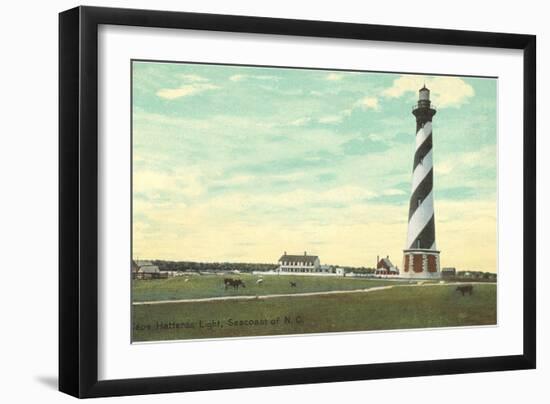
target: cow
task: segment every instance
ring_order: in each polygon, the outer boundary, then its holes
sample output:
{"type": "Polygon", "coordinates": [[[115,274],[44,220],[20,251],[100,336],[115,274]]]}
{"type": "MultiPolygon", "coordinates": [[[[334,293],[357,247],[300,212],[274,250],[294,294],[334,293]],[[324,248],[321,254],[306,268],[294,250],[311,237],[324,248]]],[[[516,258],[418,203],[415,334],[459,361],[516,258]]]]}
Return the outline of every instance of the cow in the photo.
{"type": "Polygon", "coordinates": [[[295,282],[290,281],[289,284],[290,282],[290,287],[297,287],[297,283],[295,282]]]}
{"type": "Polygon", "coordinates": [[[462,297],[463,296],[467,293],[470,295],[472,295],[473,291],[473,286],[471,285],[462,285],[457,287],[455,291],[458,291],[462,293],[462,297]]]}
{"type": "Polygon", "coordinates": [[[260,286],[263,284],[263,279],[261,278],[257,280],[256,283],[259,287],[260,286]]]}

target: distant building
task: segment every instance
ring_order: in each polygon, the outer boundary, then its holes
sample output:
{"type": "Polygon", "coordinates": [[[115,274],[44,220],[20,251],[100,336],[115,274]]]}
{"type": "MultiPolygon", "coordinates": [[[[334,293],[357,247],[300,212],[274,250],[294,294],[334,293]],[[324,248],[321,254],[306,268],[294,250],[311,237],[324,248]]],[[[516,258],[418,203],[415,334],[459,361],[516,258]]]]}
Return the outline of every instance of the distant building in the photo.
{"type": "Polygon", "coordinates": [[[335,269],[333,266],[329,265],[320,265],[319,270],[319,272],[324,273],[335,273],[335,269]]]}
{"type": "Polygon", "coordinates": [[[134,274],[138,272],[139,270],[139,266],[136,261],[132,260],[131,268],[132,272],[132,274],[134,274]]]}
{"type": "Polygon", "coordinates": [[[399,275],[399,270],[390,260],[388,255],[386,258],[378,259],[377,266],[375,271],[375,275],[395,275],[395,276],[399,275]]]}
{"type": "Polygon", "coordinates": [[[278,261],[279,265],[278,272],[283,273],[307,273],[322,272],[319,257],[315,255],[307,255],[307,251],[302,255],[288,255],[285,251],[278,261]]]}
{"type": "Polygon", "coordinates": [[[160,271],[158,267],[159,266],[154,265],[150,264],[152,265],[145,265],[140,267],[138,271],[140,273],[159,273],[160,271]]]}
{"type": "Polygon", "coordinates": [[[335,273],[340,276],[345,276],[345,269],[341,267],[336,267],[335,269],[335,273]]]}
{"type": "Polygon", "coordinates": [[[456,268],[452,267],[444,267],[441,272],[441,276],[444,278],[455,277],[456,275],[456,268]]]}
{"type": "Polygon", "coordinates": [[[165,278],[166,275],[162,274],[158,266],[151,263],[153,262],[147,261],[138,260],[132,262],[132,277],[135,279],[157,279],[163,277],[160,275],[164,275],[165,278]]]}

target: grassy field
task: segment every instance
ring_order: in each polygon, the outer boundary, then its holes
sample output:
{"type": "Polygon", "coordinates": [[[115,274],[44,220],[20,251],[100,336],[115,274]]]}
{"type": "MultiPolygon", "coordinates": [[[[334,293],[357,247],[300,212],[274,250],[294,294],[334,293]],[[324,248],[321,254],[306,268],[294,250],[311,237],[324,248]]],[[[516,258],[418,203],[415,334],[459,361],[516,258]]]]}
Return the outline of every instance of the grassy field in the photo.
{"type": "MultiPolygon", "coordinates": [[[[463,296],[455,290],[456,286],[450,285],[416,286],[402,286],[366,293],[354,293],[334,295],[301,296],[241,301],[237,300],[147,305],[133,306],[133,341],[144,341],[271,335],[355,331],[404,329],[455,326],[488,325],[496,324],[496,284],[491,284],[474,285],[474,294],[463,296]]],[[[342,285],[349,285],[344,278],[342,285]]]]}
{"type": "Polygon", "coordinates": [[[203,298],[227,296],[251,296],[271,294],[279,294],[313,292],[323,291],[363,289],[378,286],[391,285],[401,283],[407,283],[407,281],[377,280],[354,278],[312,276],[272,275],[264,276],[262,286],[255,283],[261,277],[247,274],[229,275],[224,276],[214,275],[189,276],[187,283],[183,277],[153,280],[134,280],[132,286],[133,302],[203,298]],[[225,289],[223,281],[225,277],[241,279],[247,287],[236,290],[232,288],[225,289]],[[297,286],[292,288],[289,282],[295,282],[297,286]]]}

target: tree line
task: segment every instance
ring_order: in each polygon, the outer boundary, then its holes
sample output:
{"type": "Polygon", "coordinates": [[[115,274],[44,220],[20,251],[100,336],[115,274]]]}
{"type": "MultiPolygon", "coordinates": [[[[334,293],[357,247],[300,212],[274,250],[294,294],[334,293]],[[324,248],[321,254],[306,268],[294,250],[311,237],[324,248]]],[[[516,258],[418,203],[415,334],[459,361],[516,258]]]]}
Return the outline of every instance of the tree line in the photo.
{"type": "MultiPolygon", "coordinates": [[[[182,261],[151,260],[152,264],[158,266],[159,270],[164,271],[187,271],[200,272],[226,272],[237,271],[241,272],[266,271],[272,271],[277,269],[279,265],[277,264],[265,263],[244,263],[222,262],[204,262],[182,261]]],[[[346,272],[363,273],[365,274],[374,273],[375,268],[361,267],[341,266],[346,272]]]]}
{"type": "Polygon", "coordinates": [[[192,271],[196,272],[200,271],[205,272],[223,272],[238,271],[242,272],[263,271],[269,271],[274,270],[279,266],[275,264],[253,263],[241,263],[219,262],[203,262],[181,261],[175,261],[153,260],[152,263],[157,266],[162,271],[192,271]]]}
{"type": "MultiPolygon", "coordinates": [[[[254,271],[273,271],[278,268],[278,264],[266,263],[244,263],[222,262],[203,262],[181,261],[152,260],[153,265],[156,265],[162,271],[181,271],[204,272],[228,272],[237,271],[245,273],[250,273],[254,271]]],[[[473,279],[489,281],[496,281],[496,274],[487,272],[469,270],[471,271],[457,271],[455,275],[449,277],[457,280],[466,279],[473,279]]],[[[376,269],[372,267],[362,267],[340,266],[346,273],[367,274],[373,274],[376,269]]]]}

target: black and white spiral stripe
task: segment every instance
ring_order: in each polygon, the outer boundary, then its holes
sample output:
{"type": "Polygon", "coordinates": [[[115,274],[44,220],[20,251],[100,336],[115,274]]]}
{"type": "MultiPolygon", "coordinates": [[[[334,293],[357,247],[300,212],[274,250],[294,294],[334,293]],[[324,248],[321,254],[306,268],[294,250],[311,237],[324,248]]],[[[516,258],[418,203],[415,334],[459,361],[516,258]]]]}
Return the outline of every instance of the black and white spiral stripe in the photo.
{"type": "Polygon", "coordinates": [[[408,238],[407,243],[409,249],[427,249],[436,250],[435,237],[434,206],[433,199],[433,169],[432,146],[432,124],[429,120],[421,126],[417,132],[416,139],[416,150],[414,158],[412,187],[412,191],[409,208],[408,238]]]}

